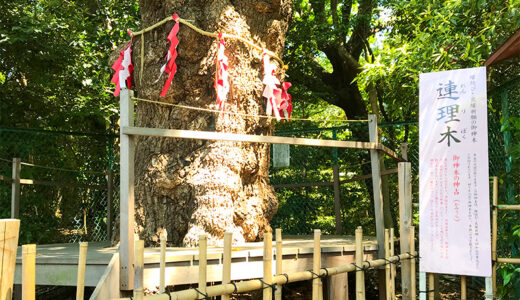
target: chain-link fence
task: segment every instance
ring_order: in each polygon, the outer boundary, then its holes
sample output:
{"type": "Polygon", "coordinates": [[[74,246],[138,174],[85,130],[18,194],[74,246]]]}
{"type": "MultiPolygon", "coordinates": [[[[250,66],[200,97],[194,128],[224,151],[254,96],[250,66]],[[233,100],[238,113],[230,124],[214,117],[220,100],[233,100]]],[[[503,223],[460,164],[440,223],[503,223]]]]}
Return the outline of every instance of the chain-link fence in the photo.
{"type": "Polygon", "coordinates": [[[8,179],[12,178],[13,158],[21,158],[20,178],[25,179],[20,186],[19,201],[19,215],[21,221],[20,243],[46,243],[108,240],[109,231],[107,225],[108,201],[112,202],[112,221],[118,209],[118,172],[109,177],[110,170],[118,170],[115,146],[117,136],[97,134],[62,132],[39,130],[0,128],[0,173],[4,178],[0,183],[0,218],[11,217],[11,207],[12,187],[8,179]],[[113,196],[108,196],[109,186],[113,196]],[[112,176],[112,183],[107,182],[112,176]]]}
{"type": "MultiPolygon", "coordinates": [[[[371,173],[370,156],[368,150],[353,149],[342,149],[319,147],[295,146],[289,146],[290,160],[289,166],[278,167],[272,164],[270,171],[270,180],[277,193],[279,204],[278,211],[271,222],[272,228],[282,228],[286,234],[310,234],[313,229],[320,229],[326,234],[336,234],[335,213],[335,202],[333,180],[333,169],[336,164],[339,171],[340,212],[342,227],[341,234],[353,234],[356,226],[362,226],[367,234],[374,234],[375,228],[371,177],[363,176],[371,173]]],[[[352,123],[346,126],[316,129],[302,129],[290,131],[278,131],[277,135],[316,139],[357,140],[368,141],[368,123],[352,123]]],[[[392,173],[383,177],[390,199],[397,200],[397,189],[391,187],[397,185],[397,176],[392,173]]],[[[396,163],[388,157],[385,161],[385,167],[389,171],[397,167],[396,163]]],[[[401,154],[400,146],[391,144],[391,148],[401,154]]],[[[273,146],[272,150],[273,160],[277,155],[278,148],[273,146]]]]}

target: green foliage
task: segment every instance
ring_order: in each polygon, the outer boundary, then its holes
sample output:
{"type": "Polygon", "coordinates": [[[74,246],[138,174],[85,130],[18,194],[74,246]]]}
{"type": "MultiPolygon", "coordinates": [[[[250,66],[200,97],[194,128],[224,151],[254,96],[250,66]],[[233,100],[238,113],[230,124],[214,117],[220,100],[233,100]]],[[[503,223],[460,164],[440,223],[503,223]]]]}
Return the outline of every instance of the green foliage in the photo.
{"type": "MultiPolygon", "coordinates": [[[[516,116],[511,116],[502,126],[501,131],[503,132],[508,131],[512,133],[514,137],[520,137],[520,117],[516,116]]],[[[519,170],[518,162],[520,158],[520,143],[512,143],[512,144],[508,150],[507,148],[507,153],[510,155],[513,162],[516,163],[515,169],[519,170]]],[[[517,141],[519,139],[513,138],[512,139],[513,141],[517,141]]]]}
{"type": "Polygon", "coordinates": [[[118,1],[110,0],[88,1],[60,1],[16,0],[1,2],[0,7],[3,14],[0,24],[0,80],[2,87],[0,91],[0,126],[9,127],[32,127],[90,131],[103,131],[109,128],[116,118],[117,107],[115,99],[110,94],[110,79],[111,73],[107,57],[116,45],[127,39],[126,28],[135,28],[138,22],[138,10],[137,1],[118,1]]]}
{"type": "Polygon", "coordinates": [[[502,285],[500,285],[500,289],[498,290],[499,294],[499,299],[520,299],[520,267],[516,267],[515,265],[509,264],[504,264],[506,265],[501,265],[499,271],[502,277],[502,285]]]}
{"type": "Polygon", "coordinates": [[[496,47],[514,32],[520,25],[520,18],[517,1],[503,2],[505,1],[388,1],[387,6],[391,13],[387,27],[372,39],[373,55],[362,59],[364,71],[357,77],[361,85],[376,84],[383,93],[379,94],[388,114],[397,117],[407,116],[411,119],[417,119],[418,103],[418,78],[420,73],[480,66],[496,47]]]}
{"type": "MultiPolygon", "coordinates": [[[[20,157],[22,161],[47,166],[81,170],[91,170],[102,171],[112,166],[114,140],[104,136],[62,135],[45,132],[10,132],[1,128],[38,128],[42,129],[107,133],[117,131],[118,101],[111,93],[110,79],[112,72],[107,58],[117,45],[128,40],[127,28],[135,29],[139,24],[138,1],[92,0],[64,1],[60,0],[14,0],[0,2],[1,17],[0,21],[0,158],[20,157]]],[[[97,220],[106,208],[106,195],[101,195],[96,191],[74,188],[61,188],[30,185],[22,187],[21,206],[22,224],[20,242],[48,243],[66,241],[65,237],[55,234],[57,230],[70,238],[76,226],[84,223],[80,212],[88,205],[87,226],[91,235],[101,223],[97,220]]],[[[104,184],[105,178],[103,174],[95,176],[78,173],[59,172],[23,166],[22,171],[23,178],[52,181],[97,184],[104,184]]],[[[10,185],[0,182],[0,217],[9,217],[10,185]]],[[[11,171],[10,162],[0,164],[0,174],[10,177],[11,171]]],[[[88,240],[95,240],[92,235],[88,240]]]]}

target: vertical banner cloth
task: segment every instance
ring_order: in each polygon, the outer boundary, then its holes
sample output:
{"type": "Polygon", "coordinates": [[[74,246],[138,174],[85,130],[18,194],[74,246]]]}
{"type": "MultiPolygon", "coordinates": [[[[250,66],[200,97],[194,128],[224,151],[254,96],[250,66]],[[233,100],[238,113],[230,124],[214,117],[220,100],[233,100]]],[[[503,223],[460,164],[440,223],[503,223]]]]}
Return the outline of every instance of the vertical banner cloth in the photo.
{"type": "Polygon", "coordinates": [[[485,67],[420,74],[419,128],[420,142],[419,190],[420,272],[426,272],[487,277],[491,276],[491,258],[489,193],[487,115],[486,72],[485,67]]]}

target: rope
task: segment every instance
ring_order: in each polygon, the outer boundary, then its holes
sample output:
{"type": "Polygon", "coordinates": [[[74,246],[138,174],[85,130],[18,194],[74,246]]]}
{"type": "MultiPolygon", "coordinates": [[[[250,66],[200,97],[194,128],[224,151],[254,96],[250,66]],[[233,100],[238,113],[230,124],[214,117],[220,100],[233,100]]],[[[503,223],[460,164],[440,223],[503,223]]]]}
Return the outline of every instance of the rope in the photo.
{"type": "MultiPolygon", "coordinates": [[[[132,97],[133,100],[150,103],[158,104],[186,109],[201,111],[216,113],[222,114],[237,115],[247,117],[251,117],[271,119],[276,119],[276,117],[272,116],[251,114],[236,112],[223,111],[215,109],[210,109],[177,104],[169,103],[158,101],[140,98],[132,97]]],[[[308,118],[291,118],[290,121],[302,121],[325,122],[342,122],[346,123],[365,122],[371,122],[368,120],[342,120],[338,119],[328,120],[316,120],[308,118]]]]}
{"type": "Polygon", "coordinates": [[[371,264],[370,261],[364,261],[364,263],[368,263],[368,267],[365,269],[370,269],[371,268],[371,264]]]}
{"type": "Polygon", "coordinates": [[[264,281],[265,280],[259,279],[258,280],[264,285],[266,286],[262,288],[265,289],[269,288],[273,289],[276,288],[276,284],[269,284],[264,281]]]}
{"type": "Polygon", "coordinates": [[[392,261],[385,258],[381,258],[387,262],[388,263],[384,265],[393,264],[396,262],[392,262],[392,261]]]}
{"type": "Polygon", "coordinates": [[[362,267],[359,266],[354,263],[351,264],[354,266],[359,270],[357,271],[363,271],[363,273],[366,269],[364,266],[362,267]]]}
{"type": "Polygon", "coordinates": [[[98,171],[86,171],[69,169],[63,168],[59,168],[55,167],[45,166],[34,164],[22,162],[21,161],[21,165],[29,166],[32,167],[36,167],[46,169],[56,170],[61,171],[73,172],[84,173],[99,174],[103,174],[106,172],[98,171]]]}
{"type": "Polygon", "coordinates": [[[289,283],[289,277],[287,273],[284,273],[280,275],[282,275],[286,278],[286,282],[282,285],[285,285],[289,283]]]}
{"type": "MultiPolygon", "coordinates": [[[[289,68],[283,62],[274,52],[267,50],[260,46],[256,44],[252,41],[239,36],[225,33],[222,33],[222,38],[225,38],[238,40],[262,52],[264,52],[279,62],[284,69],[289,68]]],[[[176,21],[185,25],[200,34],[203,35],[214,38],[219,38],[219,33],[205,31],[197,27],[187,20],[186,19],[178,18],[176,21]]],[[[133,33],[133,36],[143,35],[147,32],[153,30],[161,25],[173,20],[173,17],[166,17],[166,18],[150,26],[139,31],[133,33]]]]}
{"type": "Polygon", "coordinates": [[[328,277],[329,276],[329,272],[327,268],[321,268],[321,270],[323,270],[327,273],[322,275],[324,277],[328,277]]]}
{"type": "Polygon", "coordinates": [[[202,292],[197,288],[194,288],[195,291],[204,297],[204,298],[201,299],[210,300],[209,296],[206,294],[202,292]]]}
{"type": "Polygon", "coordinates": [[[145,34],[141,35],[141,45],[140,62],[139,79],[139,83],[142,84],[143,71],[144,67],[144,35],[145,34]]]}
{"type": "MultiPolygon", "coordinates": [[[[37,167],[39,168],[48,169],[62,171],[74,172],[83,173],[102,174],[106,173],[103,171],[86,171],[70,169],[53,167],[40,165],[23,162],[20,162],[21,166],[22,165],[33,167],[37,167]]],[[[12,160],[9,160],[4,158],[0,158],[0,161],[11,162],[12,164],[12,160]]]]}
{"type": "Polygon", "coordinates": [[[322,276],[321,275],[316,273],[311,270],[306,270],[309,272],[313,275],[317,277],[313,277],[312,279],[315,279],[320,278],[321,280],[322,276]]]}
{"type": "Polygon", "coordinates": [[[234,292],[233,290],[232,294],[236,294],[238,290],[236,284],[234,282],[230,282],[230,285],[231,283],[234,287],[234,292]]]}
{"type": "Polygon", "coordinates": [[[420,259],[420,256],[419,255],[415,255],[409,252],[406,252],[406,254],[410,255],[410,258],[408,259],[413,259],[411,258],[416,259],[420,259]]]}
{"type": "Polygon", "coordinates": [[[312,278],[312,279],[316,279],[318,278],[322,280],[324,280],[322,279],[328,276],[328,269],[326,268],[322,268],[319,270],[325,270],[326,274],[321,274],[323,275],[317,274],[311,270],[308,270],[308,272],[309,272],[315,276],[317,276],[312,278]]]}

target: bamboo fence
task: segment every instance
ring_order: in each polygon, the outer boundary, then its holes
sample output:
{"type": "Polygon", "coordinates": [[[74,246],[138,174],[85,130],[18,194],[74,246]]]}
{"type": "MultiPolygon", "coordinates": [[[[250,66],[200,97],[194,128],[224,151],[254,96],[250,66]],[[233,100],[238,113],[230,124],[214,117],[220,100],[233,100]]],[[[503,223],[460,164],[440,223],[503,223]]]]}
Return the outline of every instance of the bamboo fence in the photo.
{"type": "MultiPolygon", "coordinates": [[[[36,299],[36,255],[37,245],[33,244],[29,244],[27,245],[22,245],[22,296],[22,300],[32,300],[36,299]]],[[[83,241],[79,246],[78,264],[77,281],[76,300],[83,300],[84,298],[85,277],[88,243],[83,241]]],[[[144,243],[142,248],[144,251],[144,243]]]]}
{"type": "MultiPolygon", "coordinates": [[[[271,300],[274,293],[275,299],[282,299],[282,286],[291,282],[311,281],[312,287],[312,300],[323,300],[323,285],[322,280],[333,275],[351,272],[356,272],[356,299],[366,299],[364,274],[367,270],[385,267],[388,275],[385,281],[387,293],[387,299],[395,299],[395,266],[402,260],[411,260],[411,272],[401,274],[409,280],[415,281],[415,262],[416,254],[412,252],[402,253],[398,255],[393,254],[394,245],[393,230],[386,230],[385,247],[386,257],[369,261],[364,261],[364,252],[362,244],[363,234],[362,228],[358,227],[356,231],[355,248],[355,263],[333,267],[325,268],[321,266],[321,249],[320,242],[321,234],[320,230],[314,230],[314,237],[313,266],[312,270],[305,270],[289,273],[282,273],[281,264],[283,254],[281,230],[276,229],[276,255],[273,255],[272,246],[272,233],[265,233],[264,238],[263,261],[263,278],[253,279],[236,282],[231,282],[231,233],[225,233],[224,239],[222,284],[210,285],[207,281],[207,235],[199,235],[199,281],[197,287],[173,292],[166,292],[137,298],[135,291],[133,299],[158,300],[165,300],[210,299],[211,297],[222,296],[222,299],[229,299],[230,295],[244,293],[262,289],[263,300],[271,300]],[[272,271],[273,257],[276,257],[276,271],[274,276],[272,271]]],[[[142,279],[142,259],[145,247],[139,246],[141,241],[136,241],[135,250],[136,263],[134,276],[136,288],[143,289],[139,284],[142,279]]],[[[415,240],[413,236],[408,239],[410,250],[415,251],[415,240]]],[[[414,284],[411,288],[411,295],[416,295],[414,284]]],[[[117,298],[121,300],[130,300],[133,298],[117,298]]],[[[160,272],[165,272],[163,263],[160,272]]],[[[413,225],[409,230],[414,233],[413,225]]]]}

